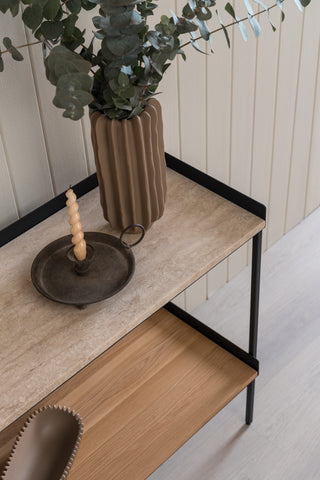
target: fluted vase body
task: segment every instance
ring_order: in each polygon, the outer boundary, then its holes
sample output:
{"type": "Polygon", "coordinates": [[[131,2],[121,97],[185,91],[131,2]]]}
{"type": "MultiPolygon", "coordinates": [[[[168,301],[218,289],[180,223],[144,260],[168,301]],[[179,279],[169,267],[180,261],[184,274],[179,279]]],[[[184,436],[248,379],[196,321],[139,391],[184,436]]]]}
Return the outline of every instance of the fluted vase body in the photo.
{"type": "Polygon", "coordinates": [[[146,230],[158,219],[163,215],[166,193],[166,167],[164,154],[163,129],[161,107],[158,101],[154,99],[150,99],[144,111],[139,116],[123,120],[112,120],[98,112],[91,113],[91,132],[100,192],[100,199],[105,219],[110,223],[113,228],[121,230],[132,224],[142,224],[146,230]]]}

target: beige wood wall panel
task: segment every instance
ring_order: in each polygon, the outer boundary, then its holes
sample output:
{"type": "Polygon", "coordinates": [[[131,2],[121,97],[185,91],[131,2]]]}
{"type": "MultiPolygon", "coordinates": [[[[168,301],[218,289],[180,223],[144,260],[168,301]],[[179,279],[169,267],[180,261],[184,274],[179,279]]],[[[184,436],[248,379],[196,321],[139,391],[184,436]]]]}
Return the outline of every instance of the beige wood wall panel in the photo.
{"type": "MultiPolygon", "coordinates": [[[[227,184],[229,183],[230,141],[231,96],[232,50],[228,48],[226,40],[222,31],[213,36],[213,45],[215,53],[206,58],[207,64],[207,156],[208,174],[227,184]]],[[[208,274],[207,296],[213,295],[214,291],[227,281],[227,275],[228,261],[224,261],[219,266],[208,274]]],[[[232,29],[229,36],[232,40],[232,29]]]]}
{"type": "Polygon", "coordinates": [[[86,113],[82,119],[81,118],[81,123],[83,135],[86,156],[88,173],[89,175],[93,174],[96,170],[94,155],[91,139],[91,125],[89,117],[89,109],[90,108],[86,107],[86,113]]]}
{"type": "MultiPolygon", "coordinates": [[[[42,55],[42,50],[40,45],[36,45],[29,48],[34,78],[37,91],[38,99],[46,145],[50,166],[55,196],[68,189],[68,186],[77,183],[88,175],[81,122],[75,122],[62,116],[63,110],[55,107],[52,103],[55,93],[55,87],[50,84],[46,78],[42,55]]],[[[33,38],[31,32],[27,29],[27,37],[30,42],[33,38]]]]}
{"type": "MultiPolygon", "coordinates": [[[[271,173],[273,136],[276,94],[279,41],[280,29],[279,31],[280,18],[280,14],[273,15],[274,21],[277,27],[277,31],[273,32],[266,16],[262,14],[259,19],[262,29],[262,33],[257,42],[257,63],[255,85],[254,128],[252,159],[251,186],[251,196],[268,207],[271,173]]],[[[265,251],[266,245],[266,232],[264,232],[263,239],[263,248],[265,251]]],[[[267,215],[269,215],[269,211],[267,207],[267,215]]]]}
{"type": "Polygon", "coordinates": [[[320,128],[320,76],[319,72],[320,66],[319,59],[320,61],[320,40],[319,43],[319,47],[317,71],[316,84],[316,92],[314,104],[313,121],[313,125],[311,142],[309,166],[307,190],[306,194],[305,215],[310,214],[313,210],[319,206],[320,202],[320,187],[319,189],[320,181],[320,128]]]}
{"type": "MultiPolygon", "coordinates": [[[[1,132],[6,151],[6,156],[14,188],[19,215],[24,215],[53,197],[53,191],[41,121],[28,51],[24,49],[23,53],[25,58],[24,62],[17,62],[11,59],[10,55],[4,54],[5,69],[0,76],[0,91],[1,113],[0,122],[1,132]]],[[[1,14],[1,38],[8,36],[13,39],[16,45],[26,44],[26,38],[22,21],[19,17],[14,18],[8,13],[5,15],[1,14]]]]}
{"type": "MultiPolygon", "coordinates": [[[[180,117],[181,127],[181,154],[182,160],[205,172],[207,168],[206,153],[206,62],[205,55],[194,50],[193,46],[189,45],[184,48],[187,58],[186,62],[182,58],[178,58],[179,66],[180,117]]],[[[179,0],[177,8],[180,13],[185,2],[184,0],[179,0]]],[[[199,41],[200,46],[206,47],[199,41]]]]}
{"type": "MultiPolygon", "coordinates": [[[[161,104],[164,124],[164,137],[165,151],[181,159],[180,130],[180,100],[179,83],[178,58],[176,58],[166,72],[158,90],[161,94],[157,97],[161,104]]],[[[179,11],[177,4],[177,0],[162,0],[158,3],[158,7],[154,16],[150,18],[150,25],[153,26],[160,21],[161,15],[171,16],[170,10],[173,10],[177,15],[179,11]]],[[[186,292],[183,292],[173,300],[174,303],[184,309],[186,308],[186,292]]]]}
{"type": "Polygon", "coordinates": [[[319,35],[320,2],[314,2],[312,8],[305,10],[304,15],[301,60],[299,69],[299,73],[296,108],[290,171],[285,230],[288,231],[301,221],[304,217],[307,182],[310,153],[316,81],[319,35]]]}
{"type": "Polygon", "coordinates": [[[300,56],[303,16],[296,6],[294,2],[286,2],[286,21],[281,26],[279,62],[275,122],[274,129],[272,170],[270,194],[269,207],[269,219],[267,239],[267,243],[268,247],[284,235],[286,207],[289,178],[291,152],[295,114],[295,110],[300,56]]]}
{"type": "MultiPolygon", "coordinates": [[[[239,28],[234,28],[232,42],[232,52],[233,56],[232,63],[232,103],[231,134],[229,182],[231,186],[245,194],[250,195],[252,151],[253,122],[255,82],[255,71],[257,44],[253,33],[249,25],[246,25],[248,33],[248,42],[243,41],[239,28]]],[[[229,280],[233,277],[247,265],[248,259],[248,248],[246,244],[245,246],[241,248],[229,259],[228,274],[229,280]]],[[[234,2],[236,13],[240,18],[245,17],[246,11],[244,5],[238,2],[234,2]]]]}
{"type": "MultiPolygon", "coordinates": [[[[85,107],[85,113],[84,117],[80,120],[82,130],[87,169],[89,175],[93,174],[96,170],[94,158],[94,154],[91,141],[91,126],[89,118],[89,108],[85,107]]],[[[84,35],[86,40],[87,45],[91,40],[92,36],[92,32],[95,28],[92,21],[93,16],[98,15],[98,7],[90,11],[81,11],[79,18],[79,27],[83,32],[84,28],[86,30],[84,35]]],[[[94,52],[98,49],[99,42],[97,40],[94,44],[94,52]]]]}
{"type": "Polygon", "coordinates": [[[186,308],[186,297],[185,292],[182,292],[182,293],[176,296],[172,301],[174,304],[181,308],[185,310],[186,308]]]}
{"type": "MultiPolygon", "coordinates": [[[[181,152],[181,159],[187,163],[205,172],[207,171],[207,148],[206,121],[207,115],[206,110],[207,106],[206,91],[206,55],[195,50],[190,44],[184,48],[187,59],[185,62],[182,58],[178,58],[178,75],[180,107],[180,122],[181,134],[180,138],[181,152]]],[[[207,298],[207,281],[205,276],[188,289],[186,293],[186,309],[190,311],[207,298]]],[[[185,0],[177,0],[177,10],[179,15],[183,7],[186,3],[185,0]]],[[[199,39],[199,45],[205,50],[207,44],[199,39]]],[[[188,36],[186,36],[186,41],[188,40],[188,36]]]]}
{"type": "Polygon", "coordinates": [[[4,227],[18,219],[18,213],[13,190],[12,187],[11,180],[6,161],[6,157],[1,135],[0,136],[0,229],[4,227]]]}
{"type": "MultiPolygon", "coordinates": [[[[161,92],[157,99],[161,102],[163,113],[165,150],[166,151],[180,159],[180,130],[179,105],[180,103],[178,85],[178,72],[177,57],[166,72],[160,85],[157,92],[161,92]]],[[[162,15],[171,16],[170,10],[172,10],[176,13],[178,12],[177,1],[171,0],[162,0],[158,3],[158,7],[155,11],[154,20],[159,23],[162,15]]]]}

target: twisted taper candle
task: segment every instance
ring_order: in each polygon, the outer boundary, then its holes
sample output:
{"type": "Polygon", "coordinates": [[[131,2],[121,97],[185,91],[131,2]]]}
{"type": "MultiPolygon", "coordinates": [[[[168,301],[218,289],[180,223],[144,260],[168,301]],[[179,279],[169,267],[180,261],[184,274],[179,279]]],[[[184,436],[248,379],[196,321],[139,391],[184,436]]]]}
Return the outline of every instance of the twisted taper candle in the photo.
{"type": "Polygon", "coordinates": [[[70,231],[73,236],[72,239],[72,243],[75,245],[73,250],[76,258],[80,261],[84,260],[86,257],[86,243],[84,239],[84,234],[82,230],[82,225],[80,221],[79,207],[76,201],[77,197],[71,188],[66,192],[66,196],[68,199],[66,202],[67,206],[69,207],[67,212],[70,216],[69,223],[72,226],[70,231]]]}

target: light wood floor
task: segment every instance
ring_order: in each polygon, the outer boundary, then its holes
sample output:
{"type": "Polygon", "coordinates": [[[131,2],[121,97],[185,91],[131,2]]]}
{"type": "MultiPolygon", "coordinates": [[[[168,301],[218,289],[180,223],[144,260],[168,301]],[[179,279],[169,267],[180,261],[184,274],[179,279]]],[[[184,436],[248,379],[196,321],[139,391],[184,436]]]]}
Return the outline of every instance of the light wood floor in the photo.
{"type": "MultiPolygon", "coordinates": [[[[247,427],[244,423],[245,396],[243,392],[150,476],[148,480],[320,480],[320,208],[310,216],[266,252],[263,256],[263,264],[258,357],[261,363],[261,372],[256,383],[256,399],[253,425],[247,427]]],[[[250,270],[246,269],[218,292],[209,300],[195,310],[193,314],[246,349],[247,343],[248,313],[250,270]]]]}

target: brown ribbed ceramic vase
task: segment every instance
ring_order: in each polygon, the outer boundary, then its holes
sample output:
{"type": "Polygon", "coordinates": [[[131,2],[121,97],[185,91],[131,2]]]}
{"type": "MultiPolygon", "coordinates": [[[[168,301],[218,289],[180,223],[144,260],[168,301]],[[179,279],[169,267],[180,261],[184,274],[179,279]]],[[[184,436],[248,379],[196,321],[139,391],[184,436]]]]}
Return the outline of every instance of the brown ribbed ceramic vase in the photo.
{"type": "Polygon", "coordinates": [[[91,113],[91,132],[100,192],[100,199],[105,219],[110,223],[113,228],[121,230],[132,224],[142,224],[146,230],[158,219],[163,215],[166,192],[166,167],[164,154],[163,129],[161,107],[158,101],[151,98],[142,114],[131,119],[120,120],[112,120],[98,112],[91,113]]]}

